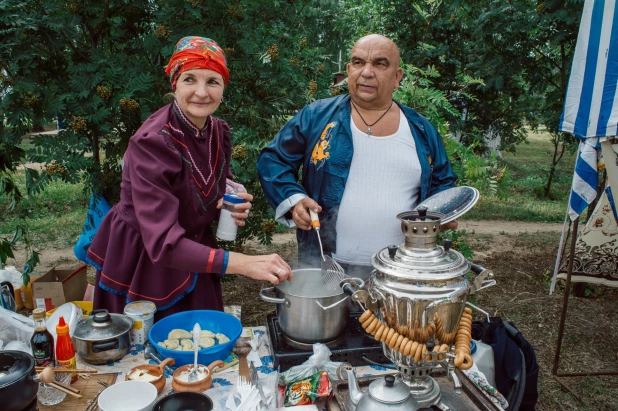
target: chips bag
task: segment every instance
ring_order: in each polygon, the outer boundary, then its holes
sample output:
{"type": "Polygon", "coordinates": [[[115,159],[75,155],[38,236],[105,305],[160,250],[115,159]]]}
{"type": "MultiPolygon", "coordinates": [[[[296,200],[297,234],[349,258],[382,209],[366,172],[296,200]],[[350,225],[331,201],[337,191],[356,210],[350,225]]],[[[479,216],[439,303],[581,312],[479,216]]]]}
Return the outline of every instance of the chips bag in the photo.
{"type": "Polygon", "coordinates": [[[314,374],[308,378],[297,380],[287,385],[285,389],[284,400],[284,406],[287,407],[292,406],[313,404],[318,398],[324,397],[328,397],[332,391],[332,387],[327,373],[323,371],[314,374]]]}

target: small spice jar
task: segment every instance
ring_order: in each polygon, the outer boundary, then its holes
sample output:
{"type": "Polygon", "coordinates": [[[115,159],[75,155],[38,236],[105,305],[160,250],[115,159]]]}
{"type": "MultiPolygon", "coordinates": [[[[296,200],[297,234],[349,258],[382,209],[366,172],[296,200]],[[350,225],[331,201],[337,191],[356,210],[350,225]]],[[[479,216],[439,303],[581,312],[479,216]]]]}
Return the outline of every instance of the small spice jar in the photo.
{"type": "Polygon", "coordinates": [[[223,198],[222,207],[220,214],[216,235],[219,239],[227,241],[235,241],[238,227],[236,224],[235,219],[231,214],[234,212],[238,212],[234,207],[238,204],[242,204],[245,200],[233,194],[225,194],[223,198]]]}

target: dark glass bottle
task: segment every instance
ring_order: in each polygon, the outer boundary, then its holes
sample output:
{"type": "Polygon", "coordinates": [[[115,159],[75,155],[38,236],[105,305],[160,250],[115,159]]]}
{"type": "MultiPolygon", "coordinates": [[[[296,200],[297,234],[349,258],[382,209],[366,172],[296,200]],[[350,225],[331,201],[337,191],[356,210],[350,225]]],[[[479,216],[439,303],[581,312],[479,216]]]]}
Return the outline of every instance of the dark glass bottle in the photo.
{"type": "Polygon", "coordinates": [[[53,367],[55,364],[55,358],[54,341],[53,337],[47,329],[45,322],[45,310],[41,308],[33,309],[33,317],[35,324],[35,332],[31,339],[31,346],[36,366],[47,366],[49,365],[53,367]]]}

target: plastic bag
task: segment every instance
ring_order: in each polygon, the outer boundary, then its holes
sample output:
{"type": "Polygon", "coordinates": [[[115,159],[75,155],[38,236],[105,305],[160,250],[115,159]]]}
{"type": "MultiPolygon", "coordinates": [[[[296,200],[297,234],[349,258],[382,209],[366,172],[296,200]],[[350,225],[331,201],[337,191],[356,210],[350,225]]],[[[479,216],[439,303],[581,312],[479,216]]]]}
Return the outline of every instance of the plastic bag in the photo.
{"type": "Polygon", "coordinates": [[[321,371],[314,374],[308,378],[298,380],[291,383],[286,386],[284,398],[284,406],[287,407],[302,405],[313,404],[317,399],[330,396],[332,388],[328,375],[325,371],[321,371]]]}
{"type": "Polygon", "coordinates": [[[5,349],[7,349],[7,344],[12,341],[17,341],[25,343],[29,348],[31,339],[34,332],[34,322],[30,319],[24,316],[0,307],[0,339],[3,343],[5,349]]]}
{"type": "Polygon", "coordinates": [[[280,384],[284,386],[288,385],[290,382],[309,377],[318,372],[323,371],[327,372],[330,375],[336,375],[337,369],[343,363],[339,362],[331,362],[330,360],[331,352],[327,346],[321,343],[317,343],[312,345],[314,353],[303,363],[297,366],[292,367],[286,371],[280,374],[280,384]]]}

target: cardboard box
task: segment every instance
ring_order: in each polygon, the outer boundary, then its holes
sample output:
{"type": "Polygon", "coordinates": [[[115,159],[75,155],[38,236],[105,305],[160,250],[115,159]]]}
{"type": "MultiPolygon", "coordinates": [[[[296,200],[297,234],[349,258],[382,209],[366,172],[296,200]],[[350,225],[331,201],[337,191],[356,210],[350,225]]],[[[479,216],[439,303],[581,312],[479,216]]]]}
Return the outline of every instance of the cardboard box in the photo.
{"type": "Polygon", "coordinates": [[[44,308],[48,311],[54,308],[58,307],[66,302],[79,301],[83,299],[85,291],[87,287],[87,265],[84,265],[76,270],[67,270],[53,269],[32,281],[32,292],[34,301],[36,307],[44,308]]]}

